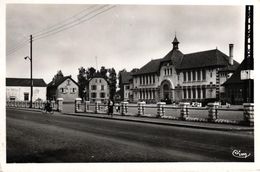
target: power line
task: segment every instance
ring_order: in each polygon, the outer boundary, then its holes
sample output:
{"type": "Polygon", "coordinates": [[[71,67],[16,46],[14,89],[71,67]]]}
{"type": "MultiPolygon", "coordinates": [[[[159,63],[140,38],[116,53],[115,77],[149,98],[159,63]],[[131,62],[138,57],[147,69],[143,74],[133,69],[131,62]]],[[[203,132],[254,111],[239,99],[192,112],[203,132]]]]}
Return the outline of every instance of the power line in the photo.
{"type": "Polygon", "coordinates": [[[52,35],[56,34],[60,32],[71,28],[84,22],[90,20],[98,15],[99,15],[117,6],[114,6],[116,5],[112,6],[111,7],[104,10],[100,12],[99,12],[92,16],[88,18],[86,18],[86,19],[72,25],[61,29],[55,32],[52,32],[52,33],[41,36],[35,39],[33,39],[34,41],[45,38],[46,37],[48,37],[52,35]]]}
{"type": "Polygon", "coordinates": [[[13,48],[10,48],[6,51],[9,52],[10,52],[18,48],[22,45],[24,45],[24,44],[29,42],[29,39],[25,40],[19,42],[21,43],[17,43],[14,47],[13,45],[13,48]]]}
{"type": "Polygon", "coordinates": [[[63,24],[79,15],[87,10],[95,7],[97,5],[92,6],[87,8],[85,8],[85,9],[70,17],[64,20],[62,20],[62,21],[50,26],[43,29],[39,31],[32,33],[32,35],[38,35],[40,33],[55,27],[58,25],[63,24]]]}
{"type": "Polygon", "coordinates": [[[105,6],[109,6],[107,5],[104,6],[100,7],[97,9],[91,11],[85,15],[80,18],[77,19],[68,23],[69,24],[64,24],[58,27],[57,27],[45,32],[46,33],[37,34],[39,35],[34,35],[34,38],[40,37],[49,33],[54,32],[57,30],[63,29],[65,27],[69,25],[72,25],[76,22],[80,22],[81,19],[87,17],[89,17],[87,16],[98,11],[101,9],[107,7],[105,6]]]}
{"type": "Polygon", "coordinates": [[[6,56],[7,55],[8,56],[14,53],[20,49],[24,47],[30,43],[28,41],[27,43],[22,45],[18,47],[14,50],[10,52],[7,52],[6,56]]]}

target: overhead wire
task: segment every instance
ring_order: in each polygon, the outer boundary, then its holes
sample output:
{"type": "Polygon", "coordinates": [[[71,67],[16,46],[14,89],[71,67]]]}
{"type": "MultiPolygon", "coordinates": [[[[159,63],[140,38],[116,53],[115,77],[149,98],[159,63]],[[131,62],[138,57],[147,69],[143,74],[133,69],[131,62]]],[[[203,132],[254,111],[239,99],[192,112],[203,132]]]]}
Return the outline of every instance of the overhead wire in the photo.
{"type": "Polygon", "coordinates": [[[76,19],[74,18],[78,16],[81,14],[87,10],[88,10],[97,6],[98,5],[93,5],[95,6],[91,6],[89,7],[84,9],[76,14],[75,14],[72,16],[57,23],[53,25],[47,27],[39,31],[32,33],[32,35],[36,35],[35,36],[41,33],[41,32],[48,31],[48,30],[57,26],[61,24],[63,24],[67,22],[72,19],[76,19]]]}
{"type": "Polygon", "coordinates": [[[33,37],[33,39],[34,41],[45,38],[46,37],[48,37],[52,35],[56,34],[60,32],[71,28],[82,23],[91,19],[111,9],[117,6],[115,5],[113,6],[112,6],[95,14],[93,16],[89,16],[91,17],[85,19],[73,24],[74,25],[70,25],[66,27],[61,28],[58,30],[53,32],[53,31],[49,33],[42,36],[36,37],[37,38],[33,37]]]}

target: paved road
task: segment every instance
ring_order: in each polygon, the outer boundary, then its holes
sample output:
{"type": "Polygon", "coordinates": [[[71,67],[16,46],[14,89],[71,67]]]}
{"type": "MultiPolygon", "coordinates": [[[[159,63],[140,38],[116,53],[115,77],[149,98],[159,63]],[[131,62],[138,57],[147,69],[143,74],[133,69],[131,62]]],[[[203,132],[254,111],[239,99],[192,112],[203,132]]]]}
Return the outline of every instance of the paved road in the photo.
{"type": "Polygon", "coordinates": [[[254,140],[252,134],[236,132],[226,132],[169,126],[115,120],[111,119],[102,119],[87,117],[82,117],[68,116],[57,113],[53,115],[48,115],[37,112],[8,109],[6,116],[7,121],[6,125],[7,129],[7,162],[103,162],[199,162],[220,162],[243,161],[254,161],[254,148],[253,144],[254,140]],[[233,150],[241,151],[241,153],[248,153],[252,154],[246,159],[235,158],[232,154],[233,150]]]}

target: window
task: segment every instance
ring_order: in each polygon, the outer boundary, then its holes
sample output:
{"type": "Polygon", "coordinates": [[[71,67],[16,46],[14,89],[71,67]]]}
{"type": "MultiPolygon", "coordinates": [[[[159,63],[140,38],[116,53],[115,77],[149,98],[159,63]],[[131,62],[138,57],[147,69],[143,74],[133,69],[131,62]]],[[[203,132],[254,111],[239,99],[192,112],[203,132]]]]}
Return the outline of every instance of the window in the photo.
{"type": "Polygon", "coordinates": [[[206,70],[202,70],[202,80],[206,80],[206,70]]]}
{"type": "Polygon", "coordinates": [[[201,90],[202,89],[198,88],[198,99],[202,98],[201,97],[201,90]]]}
{"type": "Polygon", "coordinates": [[[69,86],[71,81],[69,80],[67,80],[67,85],[69,86]]]}
{"type": "Polygon", "coordinates": [[[186,89],[183,90],[184,99],[186,99],[187,98],[186,93],[186,89]]]}
{"type": "Polygon", "coordinates": [[[188,89],[188,97],[190,100],[191,96],[191,89],[188,89]]]}
{"type": "Polygon", "coordinates": [[[188,75],[188,81],[191,81],[191,72],[189,70],[188,75]]]}
{"type": "Polygon", "coordinates": [[[91,85],[91,90],[96,90],[97,88],[97,86],[95,85],[91,85]]]}
{"type": "Polygon", "coordinates": [[[100,93],[100,98],[105,98],[105,93],[103,92],[100,93]]]}
{"type": "Polygon", "coordinates": [[[101,85],[101,90],[104,90],[104,85],[101,85]]]}
{"type": "Polygon", "coordinates": [[[201,97],[206,98],[206,89],[204,88],[203,87],[202,92],[203,96],[201,97]]]}
{"type": "Polygon", "coordinates": [[[24,93],[24,101],[28,101],[29,99],[29,93],[24,93]]]}
{"type": "Polygon", "coordinates": [[[186,83],[186,72],[183,72],[184,83],[185,81],[186,83]]]}
{"type": "Polygon", "coordinates": [[[201,71],[199,71],[201,70],[197,71],[197,80],[200,81],[201,79],[201,71]]]}
{"type": "Polygon", "coordinates": [[[92,93],[91,94],[91,98],[96,98],[96,93],[94,92],[92,93]]]}
{"type": "Polygon", "coordinates": [[[70,93],[75,93],[76,92],[76,88],[70,88],[70,93]]]}
{"type": "Polygon", "coordinates": [[[142,85],[142,77],[140,75],[139,79],[140,81],[140,85],[142,85]]]}
{"type": "Polygon", "coordinates": [[[166,75],[166,69],[164,69],[164,75],[166,75]]]}
{"type": "Polygon", "coordinates": [[[101,83],[101,79],[99,79],[100,84],[101,83]]]}
{"type": "Polygon", "coordinates": [[[126,87],[126,90],[129,90],[130,88],[130,86],[128,84],[126,87]]]}
{"type": "Polygon", "coordinates": [[[10,101],[15,101],[16,99],[16,97],[12,96],[10,96],[10,101]]]}
{"type": "Polygon", "coordinates": [[[172,75],[172,68],[170,68],[170,75],[172,75]]]}
{"type": "Polygon", "coordinates": [[[212,73],[213,71],[211,69],[210,74],[211,79],[212,77],[212,73]]]}
{"type": "Polygon", "coordinates": [[[193,81],[196,81],[196,71],[192,71],[193,79],[193,81]]]}
{"type": "Polygon", "coordinates": [[[67,89],[65,88],[60,88],[60,92],[65,94],[66,92],[67,94],[67,89]]]}
{"type": "Polygon", "coordinates": [[[153,83],[155,83],[155,75],[153,75],[153,83]]]}
{"type": "Polygon", "coordinates": [[[193,95],[193,99],[196,99],[196,91],[193,87],[192,91],[193,95]]]}

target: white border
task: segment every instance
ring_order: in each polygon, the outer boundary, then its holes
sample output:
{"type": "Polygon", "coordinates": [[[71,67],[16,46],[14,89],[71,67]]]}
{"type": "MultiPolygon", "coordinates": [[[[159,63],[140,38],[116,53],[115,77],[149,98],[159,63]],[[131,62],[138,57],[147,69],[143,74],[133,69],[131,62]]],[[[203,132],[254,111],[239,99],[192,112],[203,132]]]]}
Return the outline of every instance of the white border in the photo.
{"type": "MultiPolygon", "coordinates": [[[[224,171],[234,171],[238,172],[253,171],[260,171],[259,152],[260,150],[258,145],[260,145],[259,136],[259,128],[258,126],[260,117],[258,116],[257,112],[259,112],[257,105],[259,92],[258,89],[255,89],[255,157],[255,163],[67,163],[35,164],[37,163],[29,164],[6,164],[5,161],[6,157],[5,140],[5,80],[6,73],[5,58],[5,7],[6,3],[23,3],[62,4],[139,4],[149,4],[156,5],[160,4],[165,5],[173,4],[178,5],[240,5],[253,4],[255,13],[254,18],[254,30],[255,34],[254,37],[255,45],[254,49],[255,65],[256,74],[258,73],[257,63],[258,65],[260,56],[258,48],[260,36],[258,30],[259,30],[260,12],[259,13],[260,0],[251,1],[247,0],[230,0],[220,1],[198,0],[194,1],[190,0],[175,1],[171,0],[134,0],[130,1],[116,0],[53,0],[7,0],[5,1],[0,1],[0,22],[0,36],[1,40],[0,45],[1,46],[0,53],[0,62],[1,66],[0,79],[0,131],[0,170],[7,171],[19,171],[30,172],[37,171],[41,172],[50,171],[57,171],[62,170],[63,172],[72,171],[79,171],[104,172],[111,171],[115,172],[122,171],[149,171],[153,172],[161,171],[165,172],[172,171],[224,171]]],[[[258,88],[258,80],[256,75],[255,88],[258,88]]]]}

